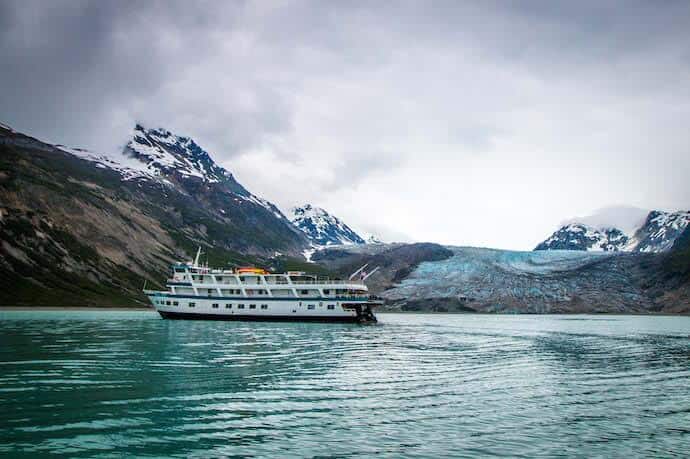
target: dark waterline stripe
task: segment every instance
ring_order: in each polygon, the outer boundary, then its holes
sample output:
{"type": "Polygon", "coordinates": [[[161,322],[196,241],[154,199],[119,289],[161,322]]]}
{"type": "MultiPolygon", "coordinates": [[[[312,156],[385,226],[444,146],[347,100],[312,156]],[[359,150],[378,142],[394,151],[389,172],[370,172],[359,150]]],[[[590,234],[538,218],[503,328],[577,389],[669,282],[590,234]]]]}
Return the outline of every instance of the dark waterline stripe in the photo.
{"type": "Polygon", "coordinates": [[[325,322],[348,323],[359,323],[357,316],[299,316],[301,315],[290,316],[280,315],[282,316],[239,315],[233,314],[229,315],[215,314],[191,313],[183,313],[163,311],[158,311],[161,316],[166,319],[204,320],[231,321],[251,321],[274,322],[325,322]]]}

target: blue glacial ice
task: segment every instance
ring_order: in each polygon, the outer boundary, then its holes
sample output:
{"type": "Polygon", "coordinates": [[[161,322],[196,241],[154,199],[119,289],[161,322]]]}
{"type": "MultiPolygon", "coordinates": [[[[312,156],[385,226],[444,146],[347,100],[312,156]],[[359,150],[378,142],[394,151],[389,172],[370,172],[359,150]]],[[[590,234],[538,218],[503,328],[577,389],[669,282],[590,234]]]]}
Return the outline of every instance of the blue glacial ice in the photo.
{"type": "Polygon", "coordinates": [[[602,252],[564,251],[533,251],[529,252],[463,247],[452,248],[456,255],[443,261],[421,263],[412,274],[384,294],[387,299],[395,301],[420,300],[431,298],[455,298],[478,310],[497,311],[541,312],[591,309],[613,311],[625,308],[641,308],[644,301],[640,293],[623,273],[611,268],[612,264],[600,263],[613,260],[614,255],[602,252]]]}

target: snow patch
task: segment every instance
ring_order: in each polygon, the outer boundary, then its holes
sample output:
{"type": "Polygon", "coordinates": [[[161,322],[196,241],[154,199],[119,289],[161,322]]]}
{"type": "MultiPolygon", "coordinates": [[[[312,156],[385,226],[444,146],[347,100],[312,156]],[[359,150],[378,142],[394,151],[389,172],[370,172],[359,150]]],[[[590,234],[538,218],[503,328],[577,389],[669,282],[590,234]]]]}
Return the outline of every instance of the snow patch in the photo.
{"type": "Polygon", "coordinates": [[[306,249],[302,252],[303,255],[307,262],[312,262],[311,258],[313,255],[318,249],[313,247],[312,248],[306,249]]]}

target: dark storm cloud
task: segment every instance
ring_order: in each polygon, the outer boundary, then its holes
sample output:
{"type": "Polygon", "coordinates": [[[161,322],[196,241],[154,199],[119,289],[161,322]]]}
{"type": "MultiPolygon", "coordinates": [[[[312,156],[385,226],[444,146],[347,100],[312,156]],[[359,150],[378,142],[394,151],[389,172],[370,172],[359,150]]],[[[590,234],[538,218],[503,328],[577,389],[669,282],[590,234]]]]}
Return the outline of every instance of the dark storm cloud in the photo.
{"type": "MultiPolygon", "coordinates": [[[[20,128],[56,139],[76,140],[92,130],[98,130],[106,112],[117,106],[117,99],[136,97],[154,86],[164,68],[159,68],[155,53],[147,59],[144,43],[128,47],[118,36],[122,26],[134,13],[117,2],[39,2],[2,3],[2,16],[6,24],[1,33],[0,44],[4,70],[1,76],[3,89],[2,104],[2,118],[20,128]]],[[[130,39],[139,41],[142,36],[132,35],[130,39]]]]}
{"type": "MultiPolygon", "coordinates": [[[[0,51],[4,69],[0,77],[2,88],[2,119],[17,127],[52,139],[74,144],[87,143],[102,149],[124,139],[123,132],[111,133],[122,117],[131,126],[138,119],[156,124],[171,118],[165,114],[170,100],[154,100],[163,88],[188,73],[219,46],[216,34],[232,28],[234,19],[231,10],[217,14],[205,8],[184,8],[182,2],[111,2],[67,1],[59,2],[3,2],[1,15],[5,26],[0,33],[0,51]]],[[[282,122],[273,119],[277,112],[265,114],[267,130],[282,122]]],[[[214,88],[199,88],[211,92],[214,88]]]]}

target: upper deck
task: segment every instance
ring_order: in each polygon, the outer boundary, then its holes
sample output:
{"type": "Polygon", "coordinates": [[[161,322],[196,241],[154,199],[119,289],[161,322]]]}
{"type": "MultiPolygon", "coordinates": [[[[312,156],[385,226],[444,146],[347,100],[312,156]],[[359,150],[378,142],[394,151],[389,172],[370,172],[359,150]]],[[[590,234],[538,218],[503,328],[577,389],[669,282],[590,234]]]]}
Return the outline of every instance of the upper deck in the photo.
{"type": "Polygon", "coordinates": [[[175,264],[173,268],[173,276],[166,282],[170,286],[185,286],[209,288],[221,288],[229,286],[248,287],[281,287],[285,288],[307,286],[314,288],[364,292],[368,290],[364,282],[357,280],[330,279],[302,272],[270,273],[257,269],[220,270],[185,264],[175,264]]]}

